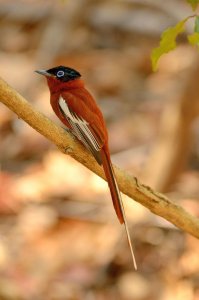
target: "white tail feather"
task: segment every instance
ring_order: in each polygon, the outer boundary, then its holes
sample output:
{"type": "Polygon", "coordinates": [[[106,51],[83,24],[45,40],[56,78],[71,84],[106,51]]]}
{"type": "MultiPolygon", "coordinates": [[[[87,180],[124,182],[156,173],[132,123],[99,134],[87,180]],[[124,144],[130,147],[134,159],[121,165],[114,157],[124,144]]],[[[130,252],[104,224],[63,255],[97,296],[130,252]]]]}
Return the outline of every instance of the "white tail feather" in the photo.
{"type": "Polygon", "coordinates": [[[127,238],[129,245],[133,261],[133,264],[136,271],[137,269],[137,265],[134,252],[130,236],[128,225],[124,209],[122,201],[122,198],[121,200],[121,204],[123,215],[124,220],[124,224],[127,236],[127,238]]]}
{"type": "Polygon", "coordinates": [[[121,196],[121,195],[117,182],[112,164],[110,164],[112,173],[113,175],[114,180],[116,189],[117,189],[118,199],[119,200],[122,213],[124,222],[124,226],[126,231],[127,238],[131,253],[133,261],[133,264],[136,271],[137,269],[137,265],[135,256],[133,248],[132,243],[130,236],[128,225],[124,208],[123,202],[121,196]]]}

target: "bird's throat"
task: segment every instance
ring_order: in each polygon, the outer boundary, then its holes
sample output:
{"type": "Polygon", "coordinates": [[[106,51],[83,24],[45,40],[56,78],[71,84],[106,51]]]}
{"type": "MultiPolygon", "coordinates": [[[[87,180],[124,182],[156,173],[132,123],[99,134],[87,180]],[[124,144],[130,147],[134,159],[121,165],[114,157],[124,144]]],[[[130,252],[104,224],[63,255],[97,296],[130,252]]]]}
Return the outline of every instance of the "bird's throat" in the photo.
{"type": "Polygon", "coordinates": [[[51,94],[52,94],[63,91],[74,89],[80,88],[84,87],[84,84],[83,80],[79,79],[76,79],[65,82],[63,82],[55,78],[51,77],[46,77],[47,79],[48,84],[51,94]]]}

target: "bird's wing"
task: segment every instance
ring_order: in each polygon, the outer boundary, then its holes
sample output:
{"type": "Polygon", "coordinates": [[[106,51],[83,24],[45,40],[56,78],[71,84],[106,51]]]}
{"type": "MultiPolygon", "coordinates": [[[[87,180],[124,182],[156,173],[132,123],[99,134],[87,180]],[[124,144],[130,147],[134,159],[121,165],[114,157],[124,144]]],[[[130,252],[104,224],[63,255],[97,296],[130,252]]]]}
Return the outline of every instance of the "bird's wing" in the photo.
{"type": "Polygon", "coordinates": [[[85,146],[93,155],[98,163],[101,165],[102,163],[101,155],[100,151],[103,146],[103,142],[101,140],[98,135],[87,121],[79,114],[73,110],[71,106],[69,106],[66,100],[61,96],[60,95],[59,102],[59,107],[61,112],[67,120],[71,127],[73,133],[85,146]]]}

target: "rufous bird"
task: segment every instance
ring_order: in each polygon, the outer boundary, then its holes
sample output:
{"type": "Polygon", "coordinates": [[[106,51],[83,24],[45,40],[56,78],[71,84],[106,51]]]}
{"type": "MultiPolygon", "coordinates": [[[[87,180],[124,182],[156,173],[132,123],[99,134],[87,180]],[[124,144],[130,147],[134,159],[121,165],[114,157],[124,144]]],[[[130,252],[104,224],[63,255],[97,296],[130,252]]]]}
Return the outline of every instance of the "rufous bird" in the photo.
{"type": "Polygon", "coordinates": [[[113,204],[118,218],[121,224],[124,224],[126,231],[127,237],[131,252],[135,269],[137,269],[137,266],[129,232],[127,221],[121,196],[111,160],[108,142],[108,134],[103,115],[90,92],[85,88],[84,81],[80,79],[81,76],[79,72],[71,68],[62,66],[58,66],[47,70],[37,70],[36,72],[46,77],[50,93],[50,103],[56,115],[66,127],[70,129],[71,133],[87,148],[94,157],[98,164],[103,166],[107,181],[109,186],[113,204]]]}

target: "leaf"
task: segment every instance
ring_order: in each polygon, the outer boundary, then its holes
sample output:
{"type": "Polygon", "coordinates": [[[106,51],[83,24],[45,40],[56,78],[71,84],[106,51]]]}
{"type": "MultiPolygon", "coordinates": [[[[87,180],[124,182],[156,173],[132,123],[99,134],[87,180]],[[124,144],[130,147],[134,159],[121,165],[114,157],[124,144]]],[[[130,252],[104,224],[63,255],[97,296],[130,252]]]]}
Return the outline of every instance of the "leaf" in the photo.
{"type": "Polygon", "coordinates": [[[199,46],[199,18],[197,15],[195,19],[194,33],[190,35],[188,35],[188,40],[191,45],[194,45],[199,46]]]}
{"type": "Polygon", "coordinates": [[[198,32],[194,32],[194,33],[188,36],[188,40],[191,45],[195,45],[199,46],[199,33],[198,32]]]}
{"type": "Polygon", "coordinates": [[[179,22],[173,27],[171,27],[167,29],[162,33],[159,47],[153,49],[151,56],[152,66],[153,71],[156,71],[157,69],[157,65],[160,58],[163,54],[167,53],[172,50],[176,48],[176,39],[179,34],[183,32],[184,32],[184,25],[189,18],[188,16],[187,18],[179,22]]]}
{"type": "Polygon", "coordinates": [[[196,16],[195,21],[194,32],[198,32],[199,34],[199,16],[196,16]]]}
{"type": "Polygon", "coordinates": [[[187,2],[191,5],[193,10],[195,10],[197,7],[199,3],[199,0],[187,0],[187,2]]]}

